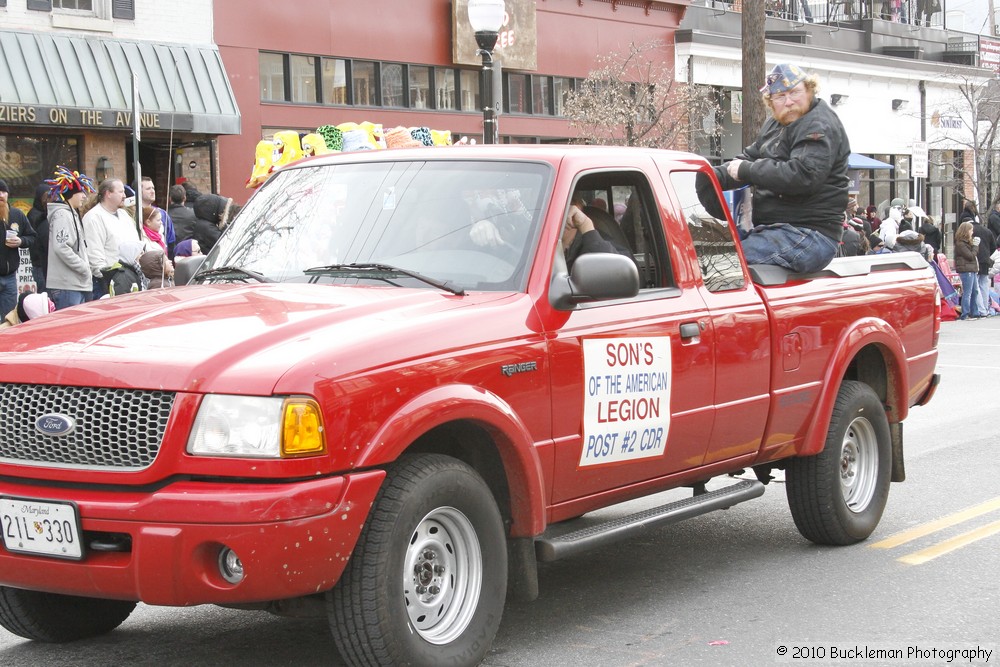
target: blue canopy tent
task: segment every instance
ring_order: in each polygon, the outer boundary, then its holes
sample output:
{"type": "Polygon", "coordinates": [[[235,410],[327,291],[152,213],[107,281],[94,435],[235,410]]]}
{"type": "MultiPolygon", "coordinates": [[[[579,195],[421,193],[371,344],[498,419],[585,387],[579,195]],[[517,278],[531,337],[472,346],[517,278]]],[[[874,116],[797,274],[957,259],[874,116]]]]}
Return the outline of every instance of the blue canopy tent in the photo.
{"type": "Polygon", "coordinates": [[[850,180],[849,191],[852,195],[860,193],[861,179],[861,172],[867,170],[894,169],[894,165],[887,163],[859,154],[853,152],[849,154],[848,167],[848,175],[850,180]]]}
{"type": "Polygon", "coordinates": [[[892,169],[894,169],[893,165],[856,153],[850,153],[849,157],[848,166],[848,170],[892,169]]]}

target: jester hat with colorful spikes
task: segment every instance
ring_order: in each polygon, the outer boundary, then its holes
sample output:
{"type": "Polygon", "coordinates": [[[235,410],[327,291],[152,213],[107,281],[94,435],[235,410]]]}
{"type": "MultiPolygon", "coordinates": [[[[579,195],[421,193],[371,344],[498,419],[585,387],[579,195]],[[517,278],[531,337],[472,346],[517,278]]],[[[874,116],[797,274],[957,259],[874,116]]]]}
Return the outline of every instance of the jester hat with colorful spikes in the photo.
{"type": "Polygon", "coordinates": [[[63,201],[67,200],[78,192],[85,192],[89,194],[96,192],[92,179],[77,171],[73,171],[62,165],[58,165],[54,173],[54,177],[44,182],[50,186],[50,193],[54,200],[57,196],[63,201]]]}

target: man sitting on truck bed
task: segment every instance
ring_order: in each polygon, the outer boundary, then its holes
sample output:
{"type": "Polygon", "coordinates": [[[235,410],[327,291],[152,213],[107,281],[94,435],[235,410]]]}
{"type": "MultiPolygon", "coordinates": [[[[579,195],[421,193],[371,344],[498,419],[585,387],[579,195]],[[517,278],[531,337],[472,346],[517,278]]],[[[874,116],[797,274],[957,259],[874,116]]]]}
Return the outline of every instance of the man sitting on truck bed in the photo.
{"type": "Polygon", "coordinates": [[[847,168],[850,149],[846,132],[837,115],[826,102],[817,98],[818,80],[794,64],[779,64],[768,75],[761,93],[772,114],[763,127],[756,141],[734,160],[714,169],[724,190],[739,188],[749,183],[753,187],[752,216],[754,228],[742,238],[743,253],[748,264],[775,264],[803,274],[821,269],[835,256],[842,232],[843,213],[848,202],[848,183],[847,168]]]}

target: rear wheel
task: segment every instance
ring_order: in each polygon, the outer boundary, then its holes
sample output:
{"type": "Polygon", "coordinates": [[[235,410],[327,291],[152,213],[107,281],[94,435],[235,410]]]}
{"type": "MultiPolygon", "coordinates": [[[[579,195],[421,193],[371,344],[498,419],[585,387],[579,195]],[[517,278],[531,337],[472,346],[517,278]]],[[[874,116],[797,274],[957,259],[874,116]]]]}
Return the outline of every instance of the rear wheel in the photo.
{"type": "Polygon", "coordinates": [[[12,633],[27,639],[56,643],[67,642],[105,634],[116,628],[127,619],[136,606],[136,602],[70,596],[5,587],[0,587],[0,625],[12,633]]]}
{"type": "Polygon", "coordinates": [[[854,381],[845,381],[837,396],[824,449],[818,455],[791,459],[786,470],[786,493],[795,524],[804,537],[819,544],[846,545],[866,539],[876,528],[886,505],[890,482],[891,447],[889,430],[884,408],[872,389],[866,384],[854,381]]]}
{"type": "Polygon", "coordinates": [[[483,660],[499,626],[506,593],[506,545],[502,520],[489,488],[474,469],[448,456],[427,455],[402,458],[389,472],[341,580],[327,598],[332,632],[343,657],[352,665],[477,665],[483,660]]]}

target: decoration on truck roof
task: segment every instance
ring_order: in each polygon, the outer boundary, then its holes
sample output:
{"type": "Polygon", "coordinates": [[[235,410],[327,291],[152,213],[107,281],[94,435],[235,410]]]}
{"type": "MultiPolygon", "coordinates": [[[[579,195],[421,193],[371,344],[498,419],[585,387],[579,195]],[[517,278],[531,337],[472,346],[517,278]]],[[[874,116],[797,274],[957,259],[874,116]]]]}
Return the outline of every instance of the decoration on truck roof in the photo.
{"type": "Polygon", "coordinates": [[[291,129],[275,132],[272,139],[258,142],[251,174],[246,183],[247,189],[257,189],[274,170],[303,158],[330,153],[428,146],[444,146],[474,144],[476,141],[464,136],[454,142],[450,130],[436,130],[426,127],[408,127],[399,126],[385,130],[381,124],[367,121],[360,123],[349,122],[336,125],[321,125],[313,133],[300,133],[291,129]]]}
{"type": "Polygon", "coordinates": [[[326,143],[322,136],[317,133],[310,133],[305,135],[301,139],[301,144],[303,157],[308,157],[327,154],[331,152],[327,147],[326,143]]]}
{"type": "Polygon", "coordinates": [[[251,189],[255,189],[261,185],[266,179],[270,172],[274,162],[274,142],[263,140],[257,143],[255,153],[255,159],[251,175],[247,180],[246,187],[251,189]]]}
{"type": "Polygon", "coordinates": [[[280,167],[295,161],[302,157],[302,153],[299,133],[295,131],[281,131],[275,133],[273,138],[274,146],[274,168],[280,167]]]}

